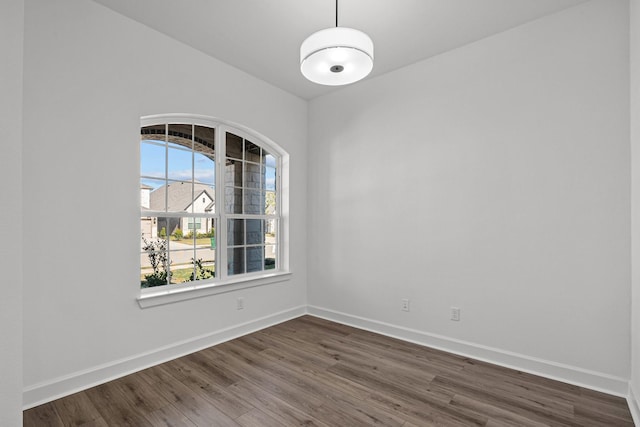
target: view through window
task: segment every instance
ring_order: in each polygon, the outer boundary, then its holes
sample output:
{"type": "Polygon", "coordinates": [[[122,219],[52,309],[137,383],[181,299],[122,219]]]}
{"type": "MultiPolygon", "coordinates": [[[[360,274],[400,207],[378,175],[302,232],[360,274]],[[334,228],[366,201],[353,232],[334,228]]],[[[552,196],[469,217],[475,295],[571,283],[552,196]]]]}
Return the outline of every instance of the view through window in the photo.
{"type": "Polygon", "coordinates": [[[191,286],[197,281],[214,282],[244,275],[257,275],[279,268],[279,174],[280,156],[258,138],[236,129],[217,124],[175,123],[168,120],[162,123],[142,125],[140,135],[140,266],[140,288],[164,286],[191,286]]]}

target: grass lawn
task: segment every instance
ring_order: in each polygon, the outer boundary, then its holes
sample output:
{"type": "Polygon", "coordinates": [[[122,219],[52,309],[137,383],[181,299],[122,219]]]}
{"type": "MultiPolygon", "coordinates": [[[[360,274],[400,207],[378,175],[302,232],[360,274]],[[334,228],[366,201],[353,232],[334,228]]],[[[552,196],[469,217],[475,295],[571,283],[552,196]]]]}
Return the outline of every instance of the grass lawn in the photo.
{"type": "MultiPolygon", "coordinates": [[[[210,246],[211,242],[211,238],[207,237],[203,238],[197,238],[196,241],[196,245],[199,246],[210,246]]],[[[191,239],[181,238],[183,239],[178,240],[172,237],[170,241],[177,241],[181,243],[187,244],[191,244],[193,240],[191,239]]]]}

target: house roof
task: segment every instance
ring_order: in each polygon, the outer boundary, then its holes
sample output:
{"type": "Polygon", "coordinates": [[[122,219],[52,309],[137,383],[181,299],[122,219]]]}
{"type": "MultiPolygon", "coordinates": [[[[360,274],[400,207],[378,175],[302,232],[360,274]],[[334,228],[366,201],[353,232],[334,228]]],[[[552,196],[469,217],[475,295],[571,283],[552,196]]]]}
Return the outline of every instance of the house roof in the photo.
{"type": "Polygon", "coordinates": [[[204,194],[209,198],[211,202],[204,211],[211,211],[214,204],[215,197],[213,188],[209,185],[197,182],[193,184],[193,194],[190,182],[175,182],[164,186],[160,187],[150,193],[150,209],[154,211],[165,211],[165,200],[167,200],[167,210],[174,212],[184,211],[196,200],[204,194]]]}

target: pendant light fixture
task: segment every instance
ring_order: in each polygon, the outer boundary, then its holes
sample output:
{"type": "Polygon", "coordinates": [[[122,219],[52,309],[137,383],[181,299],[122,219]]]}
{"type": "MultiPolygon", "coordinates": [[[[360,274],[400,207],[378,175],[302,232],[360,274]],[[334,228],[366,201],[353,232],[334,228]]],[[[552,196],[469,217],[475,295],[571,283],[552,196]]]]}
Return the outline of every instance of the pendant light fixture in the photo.
{"type": "Polygon", "coordinates": [[[358,30],[338,26],[338,0],[336,0],[336,28],[328,28],[312,34],[302,43],[300,50],[300,65],[302,74],[309,80],[315,83],[332,86],[344,85],[352,83],[362,79],[370,73],[373,67],[373,42],[368,35],[358,30]]]}

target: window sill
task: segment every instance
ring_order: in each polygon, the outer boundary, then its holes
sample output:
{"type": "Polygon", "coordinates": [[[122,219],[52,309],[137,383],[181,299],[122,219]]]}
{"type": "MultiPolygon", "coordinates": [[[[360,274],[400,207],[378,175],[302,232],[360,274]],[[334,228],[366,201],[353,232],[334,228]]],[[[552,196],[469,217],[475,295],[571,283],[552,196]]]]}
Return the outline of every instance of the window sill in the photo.
{"type": "Polygon", "coordinates": [[[229,292],[286,281],[290,279],[291,272],[276,272],[263,275],[230,279],[220,282],[200,284],[187,287],[171,288],[171,286],[163,287],[159,291],[152,288],[148,288],[136,299],[141,309],[162,305],[229,292]]]}

